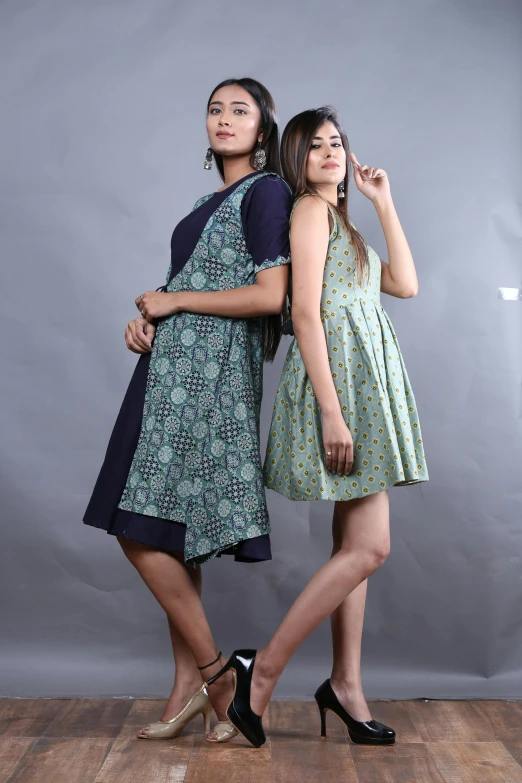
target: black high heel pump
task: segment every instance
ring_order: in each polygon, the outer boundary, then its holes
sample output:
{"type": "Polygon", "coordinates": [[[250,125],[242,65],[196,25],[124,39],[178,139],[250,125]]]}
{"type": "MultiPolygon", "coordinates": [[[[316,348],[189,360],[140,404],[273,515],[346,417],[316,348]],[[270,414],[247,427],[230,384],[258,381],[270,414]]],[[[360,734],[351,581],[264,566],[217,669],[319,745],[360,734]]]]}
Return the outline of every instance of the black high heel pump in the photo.
{"type": "Polygon", "coordinates": [[[235,650],[227,663],[219,672],[207,681],[206,686],[210,686],[229,670],[233,670],[235,674],[235,687],[234,696],[227,710],[227,716],[230,721],[237,729],[254,747],[258,748],[266,742],[266,738],[262,724],[262,718],[253,712],[250,706],[250,698],[251,684],[257,650],[235,650]]]}
{"type": "Polygon", "coordinates": [[[326,711],[331,710],[344,722],[347,727],[350,738],[355,744],[369,744],[390,745],[395,743],[395,730],[375,720],[360,722],[355,720],[344,708],[338,700],[331,686],[329,678],[318,689],[314,695],[319,708],[321,719],[321,737],[326,739],[326,711]]]}

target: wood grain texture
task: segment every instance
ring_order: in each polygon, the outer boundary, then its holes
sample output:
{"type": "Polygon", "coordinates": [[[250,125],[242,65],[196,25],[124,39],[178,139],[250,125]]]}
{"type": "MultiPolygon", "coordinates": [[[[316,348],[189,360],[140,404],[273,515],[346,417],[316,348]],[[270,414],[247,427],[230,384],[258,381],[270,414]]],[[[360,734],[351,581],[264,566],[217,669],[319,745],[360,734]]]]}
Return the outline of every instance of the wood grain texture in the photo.
{"type": "Polygon", "coordinates": [[[454,701],[421,700],[404,702],[415,727],[424,742],[486,742],[492,739],[490,726],[484,718],[476,712],[471,703],[462,701],[454,701]]]}
{"type": "Polygon", "coordinates": [[[0,783],[5,783],[18,766],[27,752],[32,747],[36,740],[32,738],[4,737],[0,737],[0,783]]]}
{"type": "Polygon", "coordinates": [[[140,727],[161,717],[165,700],[123,700],[109,699],[34,700],[0,699],[0,783],[190,783],[376,783],[522,783],[522,702],[491,701],[435,701],[373,702],[370,706],[373,716],[397,730],[397,742],[392,746],[368,746],[352,744],[342,723],[330,711],[327,716],[328,740],[321,741],[318,709],[314,701],[273,701],[263,719],[268,742],[256,751],[241,736],[226,744],[207,744],[201,717],[197,716],[175,740],[155,741],[138,739],[135,734],[140,727]]]}
{"type": "Polygon", "coordinates": [[[522,702],[514,701],[484,700],[472,702],[473,710],[489,725],[492,735],[489,739],[510,740],[516,741],[522,737],[522,702]]]}
{"type": "Polygon", "coordinates": [[[40,699],[0,699],[0,737],[30,737],[39,738],[50,724],[69,702],[69,700],[58,699],[54,700],[40,699]]]}
{"type": "Polygon", "coordinates": [[[95,738],[116,737],[119,733],[125,720],[133,705],[133,700],[111,699],[74,699],[63,702],[62,708],[43,732],[44,737],[90,737],[95,738]]]}
{"type": "Polygon", "coordinates": [[[522,768],[522,736],[520,736],[514,740],[504,740],[503,743],[507,750],[513,757],[522,768]]]}
{"type": "Polygon", "coordinates": [[[424,743],[401,743],[399,738],[393,746],[380,746],[352,745],[351,751],[358,777],[359,783],[446,783],[424,743]]]}
{"type": "Polygon", "coordinates": [[[501,742],[443,743],[429,743],[428,748],[444,780],[448,783],[522,783],[522,769],[505,747],[501,742]]]}
{"type": "Polygon", "coordinates": [[[93,783],[112,745],[112,739],[58,738],[41,738],[35,742],[31,750],[27,752],[8,783],[55,783],[62,781],[69,783],[93,783]]]}

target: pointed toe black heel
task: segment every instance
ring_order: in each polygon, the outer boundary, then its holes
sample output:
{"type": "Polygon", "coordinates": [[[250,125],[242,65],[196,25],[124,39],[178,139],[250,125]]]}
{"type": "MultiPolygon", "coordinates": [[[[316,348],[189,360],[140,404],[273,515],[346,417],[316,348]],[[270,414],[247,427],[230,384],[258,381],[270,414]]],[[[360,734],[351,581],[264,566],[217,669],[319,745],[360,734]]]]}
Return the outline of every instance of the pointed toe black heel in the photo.
{"type": "Polygon", "coordinates": [[[234,696],[227,710],[227,716],[229,720],[237,729],[254,747],[258,748],[266,742],[266,738],[262,724],[262,718],[253,712],[250,705],[251,684],[257,650],[236,650],[232,654],[226,665],[215,675],[207,681],[206,686],[210,686],[229,670],[235,671],[235,685],[234,696]]]}
{"type": "Polygon", "coordinates": [[[394,744],[396,735],[393,729],[375,720],[361,722],[357,721],[346,711],[337,698],[328,679],[317,689],[315,697],[320,712],[321,722],[321,737],[326,739],[326,711],[331,710],[344,722],[347,727],[350,738],[355,744],[389,745],[394,744]]]}

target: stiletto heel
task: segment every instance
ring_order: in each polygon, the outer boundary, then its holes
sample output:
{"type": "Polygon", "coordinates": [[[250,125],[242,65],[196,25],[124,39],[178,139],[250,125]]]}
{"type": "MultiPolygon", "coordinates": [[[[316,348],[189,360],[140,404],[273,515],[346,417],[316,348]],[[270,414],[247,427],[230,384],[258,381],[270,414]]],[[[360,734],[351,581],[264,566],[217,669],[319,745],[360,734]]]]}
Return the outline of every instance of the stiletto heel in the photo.
{"type": "Polygon", "coordinates": [[[173,718],[167,721],[158,721],[151,723],[147,733],[137,733],[138,738],[153,740],[162,739],[173,739],[177,737],[189,722],[199,714],[203,714],[205,725],[210,725],[210,717],[212,708],[205,685],[203,684],[185,706],[181,712],[173,718]]]}
{"type": "MultiPolygon", "coordinates": [[[[147,733],[143,729],[137,734],[138,738],[153,740],[160,739],[173,739],[177,737],[189,722],[199,714],[203,714],[205,734],[210,733],[210,720],[213,709],[209,698],[205,683],[204,682],[178,715],[167,721],[160,720],[150,724],[147,733]]],[[[218,724],[220,728],[218,742],[225,742],[237,734],[235,729],[229,722],[223,721],[218,724]]],[[[199,667],[200,671],[216,663],[221,655],[221,651],[217,658],[209,664],[199,667]]]]}
{"type": "Polygon", "coordinates": [[[215,675],[206,682],[208,688],[228,671],[233,670],[235,674],[235,681],[234,696],[227,709],[227,716],[229,720],[235,727],[254,747],[258,748],[265,743],[266,739],[262,724],[262,718],[253,712],[250,705],[251,684],[257,650],[236,650],[231,656],[226,665],[215,675]]]}
{"type": "Polygon", "coordinates": [[[210,705],[203,713],[204,725],[204,731],[207,736],[210,732],[210,722],[213,709],[210,705]]]}
{"type": "Polygon", "coordinates": [[[326,711],[331,710],[346,724],[351,741],[357,744],[374,744],[387,745],[394,744],[396,735],[393,729],[375,720],[361,722],[357,721],[346,711],[337,698],[328,678],[318,689],[314,695],[321,715],[321,737],[326,738],[326,711]]]}
{"type": "Polygon", "coordinates": [[[327,711],[323,710],[318,704],[320,713],[321,721],[321,737],[322,739],[326,739],[326,712],[327,711]]]}

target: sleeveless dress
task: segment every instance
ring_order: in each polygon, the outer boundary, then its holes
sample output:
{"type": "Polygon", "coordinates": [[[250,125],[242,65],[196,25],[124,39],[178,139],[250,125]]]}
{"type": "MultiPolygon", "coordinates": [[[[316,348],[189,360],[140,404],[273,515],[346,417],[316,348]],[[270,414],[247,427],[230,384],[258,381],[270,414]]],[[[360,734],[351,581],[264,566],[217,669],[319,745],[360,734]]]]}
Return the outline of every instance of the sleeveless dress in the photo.
{"type": "Polygon", "coordinates": [[[296,340],[291,343],[286,357],[274,406],[264,466],[264,480],[267,487],[293,500],[323,500],[345,501],[376,493],[393,486],[428,481],[428,474],[416,404],[394,329],[380,301],[381,262],[375,251],[367,245],[370,267],[369,281],[360,285],[357,280],[355,252],[333,209],[328,205],[334,224],[330,237],[324,272],[320,307],[332,375],[343,415],[354,441],[354,464],[350,475],[340,476],[329,471],[325,464],[319,407],[296,340]]]}
{"type": "MultiPolygon", "coordinates": [[[[111,437],[106,455],[83,522],[169,552],[183,551],[185,562],[196,565],[223,553],[248,562],[270,559],[269,525],[259,448],[259,415],[262,391],[264,318],[229,318],[182,312],[159,320],[151,353],[141,355],[111,437]]],[[[182,264],[173,252],[165,291],[223,290],[253,284],[259,271],[289,262],[288,225],[292,197],[288,186],[278,176],[266,172],[251,174],[226,189],[199,199],[183,223],[191,223],[192,232],[174,230],[178,245],[191,245],[182,264]],[[194,225],[200,225],[195,237],[194,225]]]]}

